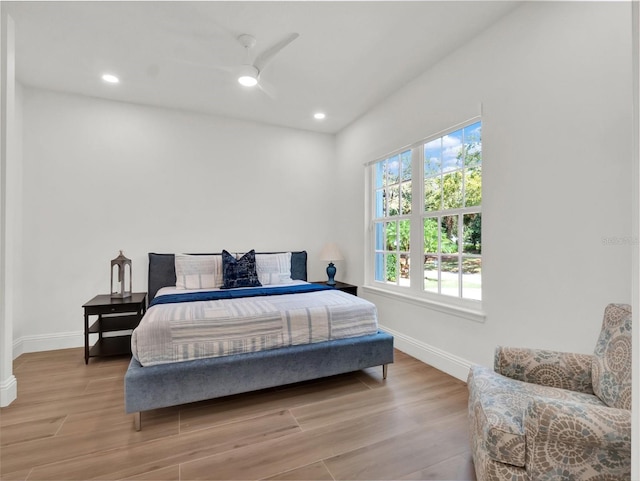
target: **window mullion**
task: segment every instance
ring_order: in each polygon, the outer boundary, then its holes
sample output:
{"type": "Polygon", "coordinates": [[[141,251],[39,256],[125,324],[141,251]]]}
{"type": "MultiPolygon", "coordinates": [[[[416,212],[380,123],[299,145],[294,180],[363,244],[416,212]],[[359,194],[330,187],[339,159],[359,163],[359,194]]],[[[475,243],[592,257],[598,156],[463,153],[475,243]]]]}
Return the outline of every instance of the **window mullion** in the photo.
{"type": "Polygon", "coordinates": [[[442,268],[441,270],[442,264],[442,216],[438,215],[437,218],[438,245],[437,248],[437,263],[438,269],[437,267],[438,279],[438,294],[442,294],[442,268]]]}
{"type": "Polygon", "coordinates": [[[422,218],[424,210],[424,176],[423,171],[424,167],[423,154],[422,150],[419,145],[412,148],[412,193],[411,230],[410,238],[411,246],[409,255],[410,259],[410,289],[418,292],[422,292],[424,281],[424,263],[423,259],[424,245],[424,229],[422,226],[422,218]]]}
{"type": "MultiPolygon", "coordinates": [[[[463,228],[463,218],[464,216],[461,212],[458,216],[458,295],[461,299],[463,295],[462,285],[463,281],[463,274],[462,270],[463,264],[462,265],[463,245],[463,239],[464,235],[463,228]]],[[[463,192],[463,198],[464,196],[464,190],[463,192]]],[[[464,176],[463,181],[464,183],[464,176]]]]}

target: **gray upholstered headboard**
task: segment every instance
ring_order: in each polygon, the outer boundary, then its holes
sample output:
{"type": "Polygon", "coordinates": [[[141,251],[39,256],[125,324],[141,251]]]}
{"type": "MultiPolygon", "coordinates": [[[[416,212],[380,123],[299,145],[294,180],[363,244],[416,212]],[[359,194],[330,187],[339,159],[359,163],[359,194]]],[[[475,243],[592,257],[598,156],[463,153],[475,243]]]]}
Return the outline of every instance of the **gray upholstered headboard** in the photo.
{"type": "MultiPolygon", "coordinates": [[[[148,290],[148,301],[151,301],[155,296],[158,290],[163,287],[172,286],[176,286],[175,259],[174,254],[167,254],[149,253],[148,290]]],[[[295,280],[307,280],[307,251],[292,252],[291,263],[291,277],[295,280]]],[[[206,254],[193,254],[196,255],[208,255],[206,254]]]]}

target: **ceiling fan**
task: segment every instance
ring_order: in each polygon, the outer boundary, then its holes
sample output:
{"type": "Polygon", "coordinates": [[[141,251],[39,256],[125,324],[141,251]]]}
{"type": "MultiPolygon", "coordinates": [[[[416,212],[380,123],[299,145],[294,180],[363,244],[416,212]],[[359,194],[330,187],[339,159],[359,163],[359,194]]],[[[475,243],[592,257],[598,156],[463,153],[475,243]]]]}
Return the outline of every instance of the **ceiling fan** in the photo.
{"type": "Polygon", "coordinates": [[[275,55],[292,42],[299,37],[299,33],[292,33],[286,37],[265,50],[256,56],[252,63],[250,60],[251,56],[250,50],[256,46],[256,39],[252,36],[248,34],[242,34],[238,36],[238,40],[246,50],[246,63],[239,69],[237,79],[240,84],[246,87],[252,87],[257,86],[264,90],[264,88],[260,81],[261,74],[275,55]]]}

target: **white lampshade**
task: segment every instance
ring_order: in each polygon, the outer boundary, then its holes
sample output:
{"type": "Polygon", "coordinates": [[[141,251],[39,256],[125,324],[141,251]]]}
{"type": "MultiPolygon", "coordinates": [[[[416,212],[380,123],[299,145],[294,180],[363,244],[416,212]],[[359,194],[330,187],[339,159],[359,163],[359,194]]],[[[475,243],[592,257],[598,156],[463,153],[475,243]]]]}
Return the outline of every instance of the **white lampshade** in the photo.
{"type": "Polygon", "coordinates": [[[327,243],[323,248],[320,253],[320,259],[323,260],[332,262],[333,261],[343,260],[343,256],[335,243],[327,243]]]}

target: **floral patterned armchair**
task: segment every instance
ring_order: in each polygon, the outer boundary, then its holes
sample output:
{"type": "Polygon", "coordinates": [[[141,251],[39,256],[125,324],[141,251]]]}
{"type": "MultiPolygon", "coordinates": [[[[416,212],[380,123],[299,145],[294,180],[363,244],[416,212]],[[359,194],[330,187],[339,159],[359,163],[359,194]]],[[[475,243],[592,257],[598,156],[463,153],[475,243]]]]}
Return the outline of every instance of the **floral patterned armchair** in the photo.
{"type": "Polygon", "coordinates": [[[601,332],[593,355],[575,354],[544,350],[497,347],[495,355],[494,371],[481,366],[473,366],[468,376],[470,433],[473,458],[478,481],[501,480],[556,481],[609,481],[630,479],[631,459],[631,307],[623,304],[611,304],[606,307],[601,332]]]}

